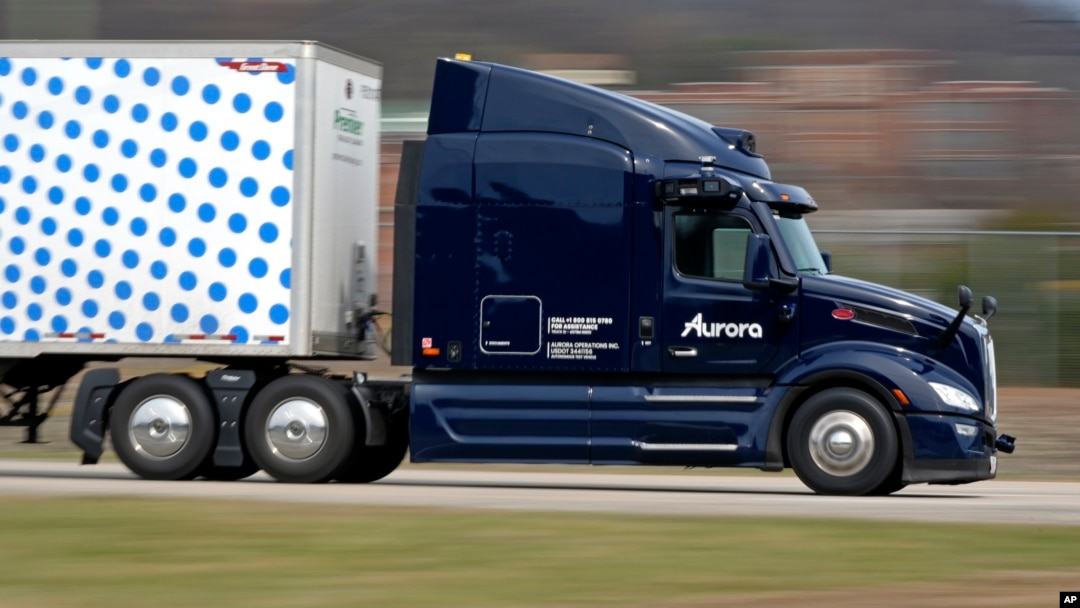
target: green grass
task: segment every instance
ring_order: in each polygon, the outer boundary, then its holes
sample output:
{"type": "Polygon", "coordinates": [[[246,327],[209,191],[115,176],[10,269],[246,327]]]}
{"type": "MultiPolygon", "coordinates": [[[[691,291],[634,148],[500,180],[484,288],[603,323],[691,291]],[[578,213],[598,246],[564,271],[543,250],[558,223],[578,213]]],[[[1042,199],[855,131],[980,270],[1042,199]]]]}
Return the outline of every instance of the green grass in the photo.
{"type": "Polygon", "coordinates": [[[745,594],[872,587],[906,582],[968,580],[1007,571],[1038,571],[1076,567],[1080,562],[1080,527],[974,526],[749,518],[702,518],[528,513],[208,501],[111,498],[8,498],[0,499],[0,607],[111,606],[467,606],[471,608],[517,606],[645,606],[699,602],[745,594]]]}

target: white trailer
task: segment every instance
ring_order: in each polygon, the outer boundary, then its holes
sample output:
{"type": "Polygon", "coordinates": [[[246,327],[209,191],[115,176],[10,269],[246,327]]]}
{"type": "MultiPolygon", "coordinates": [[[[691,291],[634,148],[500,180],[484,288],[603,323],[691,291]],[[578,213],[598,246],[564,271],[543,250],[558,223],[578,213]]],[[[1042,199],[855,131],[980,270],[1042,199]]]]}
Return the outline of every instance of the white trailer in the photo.
{"type": "MultiPolygon", "coordinates": [[[[37,410],[37,394],[63,384],[89,362],[136,356],[190,357],[260,368],[279,366],[286,360],[370,356],[362,327],[375,299],[381,65],[314,42],[54,42],[0,42],[0,380],[17,396],[6,423],[26,422],[33,432],[42,416],[37,410]]],[[[172,398],[171,421],[134,404],[129,428],[134,458],[149,454],[151,464],[170,461],[172,452],[210,435],[194,428],[205,416],[183,398],[172,398]],[[139,441],[140,423],[186,432],[183,446],[139,441]]],[[[144,378],[146,398],[196,389],[174,376],[144,378]]],[[[194,474],[184,466],[159,466],[159,478],[194,474]]]]}

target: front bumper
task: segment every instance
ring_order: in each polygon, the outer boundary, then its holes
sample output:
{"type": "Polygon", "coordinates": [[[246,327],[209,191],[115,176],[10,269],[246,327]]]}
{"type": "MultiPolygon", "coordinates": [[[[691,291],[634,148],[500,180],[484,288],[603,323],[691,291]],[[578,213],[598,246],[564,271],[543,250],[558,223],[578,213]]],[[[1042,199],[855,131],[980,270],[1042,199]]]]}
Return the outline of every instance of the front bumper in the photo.
{"type": "Polygon", "coordinates": [[[908,483],[926,483],[959,484],[995,478],[997,473],[996,426],[962,416],[935,414],[909,414],[898,419],[905,432],[903,482],[908,483]]]}

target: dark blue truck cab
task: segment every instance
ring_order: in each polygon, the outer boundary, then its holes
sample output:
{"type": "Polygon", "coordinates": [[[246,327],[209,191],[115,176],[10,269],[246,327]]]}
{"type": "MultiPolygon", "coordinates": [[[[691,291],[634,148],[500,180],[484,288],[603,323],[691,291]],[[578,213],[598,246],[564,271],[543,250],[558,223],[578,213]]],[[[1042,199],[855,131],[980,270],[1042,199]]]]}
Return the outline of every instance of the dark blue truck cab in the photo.
{"type": "Polygon", "coordinates": [[[912,483],[963,483],[995,477],[997,451],[1012,452],[1012,437],[997,437],[994,350],[986,322],[997,305],[986,297],[982,318],[967,315],[972,294],[961,287],[960,312],[902,291],[832,274],[803,217],[818,208],[806,190],[774,182],[750,132],[712,126],[692,117],[626,96],[511,67],[463,60],[438,61],[427,138],[406,147],[398,191],[395,239],[395,362],[415,368],[409,391],[409,442],[412,461],[626,464],[792,468],[809,488],[827,494],[888,494],[912,483]]]}

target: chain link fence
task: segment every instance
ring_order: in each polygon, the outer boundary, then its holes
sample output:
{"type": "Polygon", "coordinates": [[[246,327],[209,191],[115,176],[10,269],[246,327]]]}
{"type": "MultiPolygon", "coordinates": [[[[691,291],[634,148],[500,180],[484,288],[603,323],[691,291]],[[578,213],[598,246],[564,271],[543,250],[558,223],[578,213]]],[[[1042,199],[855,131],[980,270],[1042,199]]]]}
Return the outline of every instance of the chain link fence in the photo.
{"type": "Polygon", "coordinates": [[[998,312],[989,323],[996,347],[999,382],[1005,386],[1080,387],[1080,232],[962,232],[886,230],[816,230],[819,247],[832,253],[832,268],[835,273],[896,287],[928,298],[957,309],[957,285],[968,285],[976,296],[972,313],[980,313],[981,296],[992,295],[998,300],[998,312]]]}

